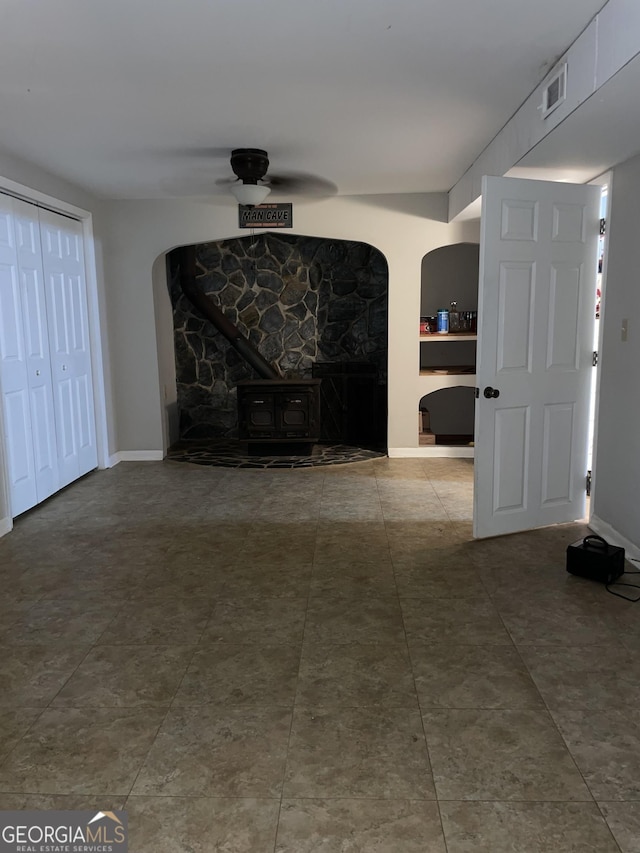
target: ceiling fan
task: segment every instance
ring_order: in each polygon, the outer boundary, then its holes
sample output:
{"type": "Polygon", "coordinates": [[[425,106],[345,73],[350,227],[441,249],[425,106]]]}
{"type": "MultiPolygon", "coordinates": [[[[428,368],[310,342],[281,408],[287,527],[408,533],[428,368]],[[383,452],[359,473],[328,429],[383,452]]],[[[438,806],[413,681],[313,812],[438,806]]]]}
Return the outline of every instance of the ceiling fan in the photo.
{"type": "Polygon", "coordinates": [[[236,177],[219,180],[215,183],[219,186],[227,186],[240,204],[247,205],[256,205],[262,203],[272,190],[280,195],[298,194],[308,196],[325,197],[333,195],[338,191],[336,185],[326,179],[303,173],[292,172],[282,175],[267,175],[269,164],[268,154],[265,150],[254,148],[238,148],[232,150],[230,160],[231,169],[236,177]]]}

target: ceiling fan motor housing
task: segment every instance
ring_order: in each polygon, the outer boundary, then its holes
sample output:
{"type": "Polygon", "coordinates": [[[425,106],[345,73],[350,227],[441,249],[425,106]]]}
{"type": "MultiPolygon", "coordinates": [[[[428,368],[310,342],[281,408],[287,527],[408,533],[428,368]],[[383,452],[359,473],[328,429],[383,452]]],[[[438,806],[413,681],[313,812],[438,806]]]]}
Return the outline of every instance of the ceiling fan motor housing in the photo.
{"type": "Polygon", "coordinates": [[[231,154],[231,166],[234,173],[244,184],[255,184],[265,176],[269,166],[269,159],[266,151],[260,149],[250,148],[243,148],[239,149],[234,149],[231,154]]]}

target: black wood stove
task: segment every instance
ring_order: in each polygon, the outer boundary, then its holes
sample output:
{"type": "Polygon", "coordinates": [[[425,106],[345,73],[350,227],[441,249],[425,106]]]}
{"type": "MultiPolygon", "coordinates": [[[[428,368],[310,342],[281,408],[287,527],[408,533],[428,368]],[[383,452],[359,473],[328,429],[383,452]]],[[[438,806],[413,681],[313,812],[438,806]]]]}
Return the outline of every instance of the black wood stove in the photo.
{"type": "Polygon", "coordinates": [[[320,378],[290,380],[278,379],[244,380],[237,383],[239,439],[248,443],[250,452],[263,454],[276,453],[306,454],[311,452],[312,445],[318,441],[320,436],[320,378]]]}

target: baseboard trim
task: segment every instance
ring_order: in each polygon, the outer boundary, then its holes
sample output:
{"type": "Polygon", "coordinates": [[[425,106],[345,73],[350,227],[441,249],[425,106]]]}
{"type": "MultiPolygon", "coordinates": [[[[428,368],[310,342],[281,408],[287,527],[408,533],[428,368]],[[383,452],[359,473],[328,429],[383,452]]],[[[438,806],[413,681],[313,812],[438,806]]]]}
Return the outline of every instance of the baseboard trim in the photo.
{"type": "Polygon", "coordinates": [[[140,450],[136,451],[119,451],[110,457],[111,467],[121,462],[156,461],[162,461],[164,457],[163,452],[159,450],[151,450],[147,451],[140,450]]]}
{"type": "Polygon", "coordinates": [[[628,558],[640,559],[640,547],[626,538],[616,530],[612,526],[595,515],[592,515],[588,522],[589,527],[612,544],[625,549],[625,556],[628,558]]]}
{"type": "Polygon", "coordinates": [[[10,517],[5,517],[0,519],[0,537],[1,537],[7,534],[12,530],[13,526],[13,519],[10,517]]]}
{"type": "Polygon", "coordinates": [[[474,458],[474,447],[469,447],[445,445],[440,446],[434,445],[429,446],[413,447],[388,448],[388,457],[393,458],[474,458]]]}

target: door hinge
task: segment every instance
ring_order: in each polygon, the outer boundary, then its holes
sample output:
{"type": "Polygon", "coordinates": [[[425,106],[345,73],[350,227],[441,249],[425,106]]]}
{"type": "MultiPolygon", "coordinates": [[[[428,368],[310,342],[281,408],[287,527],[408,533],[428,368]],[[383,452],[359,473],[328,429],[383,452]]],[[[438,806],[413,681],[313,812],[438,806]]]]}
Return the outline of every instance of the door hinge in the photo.
{"type": "Polygon", "coordinates": [[[602,237],[606,234],[606,218],[601,218],[599,224],[599,232],[602,237]]]}
{"type": "Polygon", "coordinates": [[[587,496],[590,496],[591,494],[592,478],[592,474],[591,470],[587,470],[586,481],[586,492],[587,496]]]}
{"type": "Polygon", "coordinates": [[[475,387],[475,398],[478,399],[479,397],[480,391],[479,387],[475,387]]]}
{"type": "Polygon", "coordinates": [[[592,366],[597,366],[598,362],[598,353],[597,351],[593,351],[592,358],[592,366]]]}

